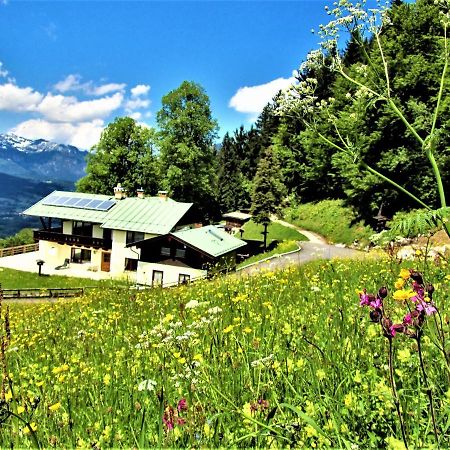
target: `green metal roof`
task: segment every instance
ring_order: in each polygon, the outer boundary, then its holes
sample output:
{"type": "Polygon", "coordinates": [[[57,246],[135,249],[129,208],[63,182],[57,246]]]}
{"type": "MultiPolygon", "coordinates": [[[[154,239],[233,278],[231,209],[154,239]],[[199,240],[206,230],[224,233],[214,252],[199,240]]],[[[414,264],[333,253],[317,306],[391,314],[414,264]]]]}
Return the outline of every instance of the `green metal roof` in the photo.
{"type": "MultiPolygon", "coordinates": [[[[71,197],[75,196],[95,200],[114,200],[114,196],[94,194],[78,193],[62,191],[54,191],[23,212],[23,214],[32,216],[58,218],[58,219],[73,220],[96,223],[101,224],[105,219],[107,215],[111,211],[105,211],[62,206],[54,206],[45,204],[48,198],[53,195],[58,195],[62,197],[71,197]]],[[[114,209],[115,205],[111,208],[114,209]]]]}
{"type": "Polygon", "coordinates": [[[153,234],[166,234],[170,232],[191,207],[193,203],[181,203],[168,198],[151,197],[141,198],[134,197],[132,198],[126,198],[117,202],[115,206],[109,211],[101,227],[106,228],[122,230],[138,231],[153,234]]]}
{"type": "Polygon", "coordinates": [[[170,232],[191,207],[193,203],[181,203],[168,198],[164,199],[156,197],[139,198],[135,197],[116,200],[114,205],[107,211],[92,210],[74,207],[45,205],[46,201],[51,195],[58,195],[62,197],[80,197],[99,200],[114,200],[114,196],[68,192],[62,191],[55,191],[50,194],[23,212],[23,214],[32,216],[47,217],[96,223],[105,228],[129,231],[136,231],[154,234],[166,234],[170,232]]]}
{"type": "Polygon", "coordinates": [[[208,226],[186,230],[178,231],[170,234],[188,245],[196,248],[212,256],[217,257],[237,249],[246,245],[247,244],[243,241],[214,226],[208,226]]]}

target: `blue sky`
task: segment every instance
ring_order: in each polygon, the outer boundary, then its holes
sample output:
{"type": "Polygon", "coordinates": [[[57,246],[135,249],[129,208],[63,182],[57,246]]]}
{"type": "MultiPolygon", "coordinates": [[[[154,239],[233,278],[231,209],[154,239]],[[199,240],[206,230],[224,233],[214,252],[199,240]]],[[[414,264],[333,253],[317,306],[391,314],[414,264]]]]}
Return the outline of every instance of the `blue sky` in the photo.
{"type": "Polygon", "coordinates": [[[310,31],[328,20],[323,7],[331,2],[319,0],[277,1],[69,1],[30,1],[0,0],[0,132],[12,131],[29,138],[40,137],[88,148],[97,141],[102,128],[117,116],[131,115],[140,122],[155,126],[156,112],[160,109],[162,96],[179,86],[184,79],[199,82],[210,97],[213,115],[219,121],[220,135],[244,125],[248,128],[263,106],[279,88],[284,86],[309,51],[317,47],[318,37],[310,31]]]}

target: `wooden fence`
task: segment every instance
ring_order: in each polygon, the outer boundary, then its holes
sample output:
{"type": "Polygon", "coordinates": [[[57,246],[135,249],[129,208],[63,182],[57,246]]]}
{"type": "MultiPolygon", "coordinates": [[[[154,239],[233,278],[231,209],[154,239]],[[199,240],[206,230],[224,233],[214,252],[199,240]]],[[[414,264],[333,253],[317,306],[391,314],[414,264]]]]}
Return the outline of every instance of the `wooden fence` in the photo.
{"type": "Polygon", "coordinates": [[[39,247],[39,246],[38,242],[34,244],[30,244],[4,248],[0,248],[0,258],[3,257],[21,254],[31,252],[38,251],[39,247]]]}
{"type": "Polygon", "coordinates": [[[26,299],[49,298],[57,298],[78,297],[84,295],[85,289],[84,287],[78,288],[34,288],[12,289],[0,289],[3,295],[1,296],[5,299],[26,299]]]}

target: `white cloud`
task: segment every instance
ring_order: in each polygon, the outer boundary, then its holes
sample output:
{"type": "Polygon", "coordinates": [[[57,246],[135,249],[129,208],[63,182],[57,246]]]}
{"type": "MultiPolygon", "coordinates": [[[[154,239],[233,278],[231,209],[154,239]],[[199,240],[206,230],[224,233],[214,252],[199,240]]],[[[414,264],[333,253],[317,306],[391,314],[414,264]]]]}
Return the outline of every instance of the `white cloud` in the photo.
{"type": "Polygon", "coordinates": [[[130,113],[128,116],[137,121],[139,121],[142,117],[142,113],[140,112],[132,112],[134,113],[130,113]]]}
{"type": "Polygon", "coordinates": [[[0,85],[0,110],[4,110],[16,112],[35,111],[37,106],[42,100],[44,96],[30,87],[21,88],[10,82],[0,85]]]}
{"type": "Polygon", "coordinates": [[[77,124],[63,123],[54,123],[40,119],[32,119],[21,123],[9,131],[15,134],[31,139],[35,139],[42,138],[56,142],[74,145],[82,149],[88,149],[98,142],[104,127],[104,121],[99,119],[94,120],[87,122],[82,122],[77,124]]]}
{"type": "Polygon", "coordinates": [[[91,92],[94,95],[100,96],[113,92],[119,91],[123,91],[127,84],[123,83],[109,83],[107,84],[101,85],[93,88],[91,92]]]}
{"type": "Polygon", "coordinates": [[[77,74],[69,74],[66,78],[60,81],[54,85],[54,89],[59,92],[64,93],[68,92],[81,91],[88,95],[101,96],[112,92],[123,91],[126,86],[126,83],[109,83],[97,86],[95,86],[93,82],[89,81],[82,83],[81,81],[82,77],[77,74]]]}
{"type": "Polygon", "coordinates": [[[47,119],[58,122],[81,122],[106,117],[121,106],[123,101],[123,94],[117,93],[111,96],[93,100],[79,101],[74,97],[70,97],[61,95],[54,95],[49,93],[44,98],[41,103],[37,106],[36,110],[42,114],[47,119]]]}
{"type": "Polygon", "coordinates": [[[147,95],[150,90],[150,86],[149,85],[145,85],[141,84],[140,85],[136,85],[135,87],[131,89],[131,93],[132,97],[136,97],[144,95],[147,95]]]}
{"type": "Polygon", "coordinates": [[[75,90],[79,90],[81,85],[80,82],[81,78],[80,75],[74,74],[69,74],[65,79],[60,81],[54,85],[54,89],[58,91],[59,92],[65,93],[66,92],[75,90]]]}
{"type": "Polygon", "coordinates": [[[295,82],[295,78],[291,77],[292,78],[279,78],[261,85],[239,88],[229,102],[229,106],[239,112],[249,114],[256,115],[260,113],[263,109],[273,98],[279,91],[291,85],[295,82]]]}
{"type": "Polygon", "coordinates": [[[137,109],[147,108],[150,104],[150,100],[146,99],[136,98],[137,99],[132,99],[128,100],[125,104],[125,108],[127,112],[131,112],[137,109]]]}
{"type": "Polygon", "coordinates": [[[2,77],[6,78],[8,76],[9,72],[5,69],[3,68],[3,64],[0,60],[0,77],[2,77]]]}

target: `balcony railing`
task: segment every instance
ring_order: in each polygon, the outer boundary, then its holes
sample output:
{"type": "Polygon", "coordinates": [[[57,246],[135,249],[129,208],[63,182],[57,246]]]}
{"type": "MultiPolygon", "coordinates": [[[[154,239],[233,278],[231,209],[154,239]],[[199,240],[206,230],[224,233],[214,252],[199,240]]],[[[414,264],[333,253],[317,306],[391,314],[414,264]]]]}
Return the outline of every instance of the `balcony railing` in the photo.
{"type": "Polygon", "coordinates": [[[112,241],[101,238],[92,237],[66,234],[59,232],[53,231],[39,230],[34,232],[34,236],[35,240],[43,240],[53,242],[60,244],[74,245],[79,246],[96,248],[111,249],[112,247],[112,241]]]}

